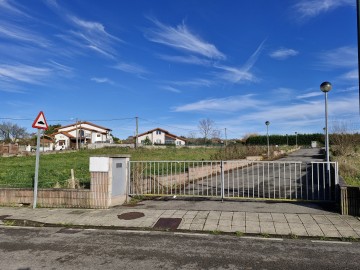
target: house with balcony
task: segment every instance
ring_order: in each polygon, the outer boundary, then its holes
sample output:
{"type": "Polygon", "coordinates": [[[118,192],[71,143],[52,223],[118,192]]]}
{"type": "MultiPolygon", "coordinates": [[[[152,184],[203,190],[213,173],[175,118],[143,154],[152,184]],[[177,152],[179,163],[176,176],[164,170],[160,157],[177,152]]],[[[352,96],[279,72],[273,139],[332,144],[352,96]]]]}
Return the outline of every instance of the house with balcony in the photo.
{"type": "Polygon", "coordinates": [[[137,144],[140,145],[145,145],[147,141],[152,143],[150,144],[159,145],[167,145],[174,144],[178,146],[182,146],[186,143],[184,139],[179,137],[176,135],[172,134],[168,131],[160,128],[157,128],[153,129],[138,135],[137,138],[137,144]]]}
{"type": "Polygon", "coordinates": [[[86,121],[81,121],[83,122],[79,122],[58,128],[56,133],[51,134],[55,141],[55,150],[72,149],[80,148],[80,146],[93,143],[103,143],[101,142],[113,143],[113,139],[111,135],[111,129],[94,124],[86,121]]]}

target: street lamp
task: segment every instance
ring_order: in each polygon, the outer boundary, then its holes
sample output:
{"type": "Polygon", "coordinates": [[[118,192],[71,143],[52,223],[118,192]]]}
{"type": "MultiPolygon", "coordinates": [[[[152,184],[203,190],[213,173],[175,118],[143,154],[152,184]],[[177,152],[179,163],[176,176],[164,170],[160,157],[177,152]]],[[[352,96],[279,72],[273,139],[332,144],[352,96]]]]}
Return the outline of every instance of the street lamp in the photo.
{"type": "Polygon", "coordinates": [[[268,122],[267,120],[265,123],[267,127],[267,156],[269,160],[270,155],[269,142],[269,138],[268,127],[270,124],[269,120],[268,122]]]}
{"type": "Polygon", "coordinates": [[[329,142],[328,125],[328,109],[327,102],[328,98],[327,96],[328,92],[332,89],[332,86],[330,82],[323,82],[320,86],[320,90],[325,93],[325,128],[326,140],[325,144],[326,154],[327,170],[329,170],[329,142]]]}
{"type": "Polygon", "coordinates": [[[287,147],[289,145],[288,138],[288,134],[286,134],[287,147]]]}
{"type": "Polygon", "coordinates": [[[297,138],[297,132],[295,132],[296,140],[296,149],[298,147],[297,138]]]}

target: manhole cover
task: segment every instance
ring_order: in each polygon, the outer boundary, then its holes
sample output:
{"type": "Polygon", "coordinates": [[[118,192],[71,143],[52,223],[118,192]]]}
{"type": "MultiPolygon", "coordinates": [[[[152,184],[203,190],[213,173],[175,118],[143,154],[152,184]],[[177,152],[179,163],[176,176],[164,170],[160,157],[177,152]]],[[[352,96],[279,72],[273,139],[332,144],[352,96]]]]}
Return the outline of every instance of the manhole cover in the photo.
{"type": "Polygon", "coordinates": [[[144,213],[140,212],[129,212],[127,213],[123,213],[125,214],[118,215],[118,218],[122,220],[131,220],[140,218],[145,216],[144,213]]]}
{"type": "Polygon", "coordinates": [[[180,224],[182,220],[181,218],[160,218],[157,222],[153,227],[159,229],[163,229],[176,230],[180,224]]]}

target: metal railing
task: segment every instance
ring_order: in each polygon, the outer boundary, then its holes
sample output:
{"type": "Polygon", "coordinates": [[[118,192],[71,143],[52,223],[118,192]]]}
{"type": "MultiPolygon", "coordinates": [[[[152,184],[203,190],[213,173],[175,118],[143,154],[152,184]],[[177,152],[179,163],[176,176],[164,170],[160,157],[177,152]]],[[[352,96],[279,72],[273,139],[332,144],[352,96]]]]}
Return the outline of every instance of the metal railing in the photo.
{"type": "Polygon", "coordinates": [[[336,186],[338,182],[338,166],[336,162],[314,162],[310,163],[294,162],[278,162],[237,160],[233,161],[130,161],[129,168],[129,195],[162,196],[181,196],[204,197],[232,198],[282,200],[298,200],[331,201],[336,200],[336,186]]]}

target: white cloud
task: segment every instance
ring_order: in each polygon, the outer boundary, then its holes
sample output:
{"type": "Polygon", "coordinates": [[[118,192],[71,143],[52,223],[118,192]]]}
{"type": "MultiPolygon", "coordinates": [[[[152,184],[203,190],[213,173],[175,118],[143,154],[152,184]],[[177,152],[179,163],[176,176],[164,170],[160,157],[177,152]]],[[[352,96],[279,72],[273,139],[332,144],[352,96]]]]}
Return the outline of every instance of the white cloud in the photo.
{"type": "Polygon", "coordinates": [[[243,96],[234,96],[223,98],[218,98],[201,100],[197,102],[179,106],[174,108],[174,111],[178,112],[205,111],[212,112],[216,111],[221,112],[233,112],[247,109],[252,108],[256,108],[264,104],[260,100],[253,99],[253,95],[245,95],[243,96]]]}
{"type": "Polygon", "coordinates": [[[30,43],[37,46],[44,47],[48,47],[51,43],[46,39],[40,35],[22,27],[18,26],[14,24],[3,21],[0,21],[0,34],[3,38],[5,37],[9,39],[13,39],[19,41],[30,43]]]}
{"type": "Polygon", "coordinates": [[[22,11],[16,6],[14,5],[19,5],[13,1],[4,0],[0,0],[0,10],[2,10],[2,13],[7,12],[12,13],[10,14],[20,15],[23,17],[29,17],[28,14],[27,14],[22,11]]]}
{"type": "Polygon", "coordinates": [[[245,81],[255,82],[259,80],[249,71],[252,69],[256,62],[263,48],[265,41],[265,39],[258,47],[255,52],[251,55],[247,61],[243,66],[239,68],[226,66],[222,65],[214,65],[214,68],[215,67],[224,71],[225,72],[218,73],[218,76],[223,79],[232,83],[241,83],[245,81]]]}
{"type": "Polygon", "coordinates": [[[293,7],[298,14],[299,14],[300,18],[309,18],[314,17],[316,16],[343,6],[355,6],[355,1],[351,0],[299,0],[293,7]]]}
{"type": "Polygon", "coordinates": [[[256,82],[258,79],[251,73],[245,69],[241,68],[231,67],[219,65],[215,66],[225,72],[218,73],[218,77],[219,77],[224,80],[233,83],[240,83],[245,81],[256,82]]]}
{"type": "Polygon", "coordinates": [[[181,24],[175,27],[168,26],[162,23],[155,19],[150,19],[157,27],[156,29],[152,29],[147,31],[145,35],[150,41],[162,44],[182,51],[194,53],[211,59],[216,59],[221,60],[227,57],[215,47],[215,45],[209,43],[203,40],[198,36],[192,33],[187,27],[184,22],[181,24]]]}
{"type": "Polygon", "coordinates": [[[279,60],[283,60],[289,58],[289,57],[298,55],[299,52],[293,49],[292,49],[283,48],[279,49],[270,53],[269,56],[275,59],[279,60]]]}
{"type": "Polygon", "coordinates": [[[131,63],[118,63],[118,64],[114,66],[114,68],[120,70],[124,72],[133,74],[140,75],[148,74],[149,72],[143,67],[139,65],[131,63]]]}
{"type": "Polygon", "coordinates": [[[164,60],[174,62],[188,64],[192,64],[204,66],[210,66],[212,62],[207,59],[206,59],[191,55],[189,56],[175,56],[163,55],[159,55],[160,58],[164,60]]]}
{"type": "Polygon", "coordinates": [[[47,68],[44,68],[27,65],[7,65],[3,64],[5,65],[0,65],[0,80],[7,82],[16,81],[18,81],[33,84],[41,84],[43,79],[47,78],[51,74],[51,70],[47,68]]]}
{"type": "Polygon", "coordinates": [[[357,80],[359,79],[358,74],[359,76],[358,71],[359,70],[355,69],[353,70],[352,70],[342,75],[341,78],[348,80],[357,80]]]}
{"type": "Polygon", "coordinates": [[[357,48],[355,47],[346,46],[342,47],[327,51],[325,51],[319,54],[320,64],[321,66],[331,68],[352,68],[357,67],[357,48]]]}
{"type": "Polygon", "coordinates": [[[162,89],[164,89],[164,90],[176,93],[181,93],[182,91],[178,89],[171,86],[163,86],[162,89]]]}
{"type": "Polygon", "coordinates": [[[66,34],[58,34],[57,36],[61,38],[65,41],[82,49],[89,49],[104,56],[108,58],[114,59],[117,55],[115,47],[116,44],[123,41],[107,32],[104,25],[100,22],[96,22],[83,19],[71,14],[64,8],[60,6],[56,0],[46,0],[45,3],[57,14],[65,21],[70,24],[73,29],[66,31],[66,34]]]}
{"type": "Polygon", "coordinates": [[[297,99],[304,99],[314,97],[322,96],[323,94],[323,93],[319,91],[320,92],[313,92],[301,95],[296,96],[297,99]]]}
{"type": "Polygon", "coordinates": [[[104,83],[113,84],[113,80],[112,82],[111,80],[107,78],[102,78],[95,77],[91,78],[91,80],[96,82],[97,83],[104,83]]]}
{"type": "Polygon", "coordinates": [[[192,79],[194,80],[184,81],[175,81],[169,82],[169,83],[180,86],[197,87],[210,87],[214,85],[214,82],[206,79],[192,79]]]}

